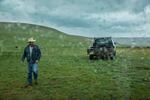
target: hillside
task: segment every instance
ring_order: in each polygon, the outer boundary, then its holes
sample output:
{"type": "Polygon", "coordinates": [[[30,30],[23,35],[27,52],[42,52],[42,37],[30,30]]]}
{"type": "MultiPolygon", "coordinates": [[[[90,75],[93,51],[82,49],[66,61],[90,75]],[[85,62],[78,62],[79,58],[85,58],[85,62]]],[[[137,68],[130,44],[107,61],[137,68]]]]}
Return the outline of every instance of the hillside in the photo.
{"type": "Polygon", "coordinates": [[[53,48],[57,46],[62,47],[66,46],[66,47],[72,44],[77,44],[74,46],[83,46],[82,42],[83,43],[85,44],[83,45],[87,45],[87,41],[89,40],[82,37],[74,36],[70,36],[63,33],[57,30],[51,28],[35,25],[30,24],[16,23],[0,23],[0,44],[4,46],[4,48],[10,47],[14,48],[13,47],[17,46],[21,48],[25,46],[26,42],[29,37],[33,37],[37,40],[37,44],[39,44],[43,49],[47,47],[49,48],[49,47],[53,48]]]}
{"type": "Polygon", "coordinates": [[[111,61],[100,60],[92,61],[89,60],[86,52],[87,47],[91,44],[91,40],[87,38],[83,37],[75,36],[68,35],[57,30],[51,28],[29,24],[7,23],[0,23],[0,100],[13,100],[11,99],[20,100],[50,100],[111,100],[129,100],[127,99],[136,100],[141,100],[150,99],[150,61],[150,48],[117,48],[117,57],[115,60],[111,61]],[[42,53],[42,57],[39,64],[39,85],[28,88],[21,88],[25,85],[27,72],[27,63],[22,63],[20,60],[24,48],[27,44],[26,40],[30,37],[34,37],[37,41],[36,43],[40,46],[42,53]]]}

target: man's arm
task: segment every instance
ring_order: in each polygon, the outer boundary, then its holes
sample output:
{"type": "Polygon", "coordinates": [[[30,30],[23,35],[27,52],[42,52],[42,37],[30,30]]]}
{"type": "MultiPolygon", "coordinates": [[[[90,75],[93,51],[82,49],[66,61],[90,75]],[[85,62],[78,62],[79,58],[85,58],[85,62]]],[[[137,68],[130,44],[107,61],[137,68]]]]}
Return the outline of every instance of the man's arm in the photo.
{"type": "Polygon", "coordinates": [[[41,51],[39,47],[37,45],[37,50],[38,54],[37,59],[39,61],[41,57],[41,51]]]}
{"type": "Polygon", "coordinates": [[[25,47],[22,57],[22,59],[20,59],[24,62],[26,55],[26,48],[25,47]]]}

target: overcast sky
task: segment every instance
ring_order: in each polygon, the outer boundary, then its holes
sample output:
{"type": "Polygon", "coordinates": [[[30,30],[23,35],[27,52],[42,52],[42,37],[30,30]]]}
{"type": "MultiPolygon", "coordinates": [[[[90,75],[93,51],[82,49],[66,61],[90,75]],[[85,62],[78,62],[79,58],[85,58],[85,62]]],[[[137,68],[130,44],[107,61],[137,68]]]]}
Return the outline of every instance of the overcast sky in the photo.
{"type": "Polygon", "coordinates": [[[0,0],[0,21],[12,21],[31,23],[43,25],[47,26],[52,27],[59,30],[69,34],[79,35],[86,36],[94,37],[98,36],[99,37],[103,36],[124,37],[150,37],[150,0],[0,0]]]}

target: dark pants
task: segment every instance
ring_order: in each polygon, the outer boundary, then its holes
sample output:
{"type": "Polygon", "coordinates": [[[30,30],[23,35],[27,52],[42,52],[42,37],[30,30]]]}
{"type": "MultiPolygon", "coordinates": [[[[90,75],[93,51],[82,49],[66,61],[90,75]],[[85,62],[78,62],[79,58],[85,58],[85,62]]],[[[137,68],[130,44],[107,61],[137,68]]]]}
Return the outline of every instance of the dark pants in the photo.
{"type": "Polygon", "coordinates": [[[34,77],[34,80],[37,80],[38,74],[38,64],[36,63],[28,63],[28,79],[27,79],[29,84],[32,84],[32,73],[34,77]]]}

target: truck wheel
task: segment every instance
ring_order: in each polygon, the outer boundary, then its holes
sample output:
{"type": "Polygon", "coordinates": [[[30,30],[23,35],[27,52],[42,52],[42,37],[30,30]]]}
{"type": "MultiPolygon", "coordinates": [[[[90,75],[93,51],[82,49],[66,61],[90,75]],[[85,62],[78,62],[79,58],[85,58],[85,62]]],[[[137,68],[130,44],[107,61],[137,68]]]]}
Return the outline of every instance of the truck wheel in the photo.
{"type": "Polygon", "coordinates": [[[115,56],[111,56],[110,59],[113,60],[114,60],[115,56]]]}
{"type": "Polygon", "coordinates": [[[94,56],[93,55],[89,55],[89,59],[92,60],[94,59],[94,56]]]}

